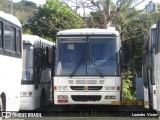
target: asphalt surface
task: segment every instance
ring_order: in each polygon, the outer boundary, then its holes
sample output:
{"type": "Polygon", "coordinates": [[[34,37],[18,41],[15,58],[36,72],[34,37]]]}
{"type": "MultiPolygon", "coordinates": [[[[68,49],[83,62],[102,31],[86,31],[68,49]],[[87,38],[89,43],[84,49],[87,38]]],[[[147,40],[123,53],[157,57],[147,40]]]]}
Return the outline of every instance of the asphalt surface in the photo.
{"type": "Polygon", "coordinates": [[[81,105],[63,106],[56,106],[52,104],[46,106],[43,110],[39,109],[32,111],[21,111],[17,114],[19,114],[19,117],[15,117],[5,119],[7,120],[144,120],[145,119],[150,120],[158,120],[157,113],[154,111],[150,111],[147,109],[146,109],[141,105],[135,105],[117,106],[108,106],[104,105],[98,106],[100,105],[95,106],[91,105],[81,105]],[[26,115],[25,117],[22,115],[26,115]]]}

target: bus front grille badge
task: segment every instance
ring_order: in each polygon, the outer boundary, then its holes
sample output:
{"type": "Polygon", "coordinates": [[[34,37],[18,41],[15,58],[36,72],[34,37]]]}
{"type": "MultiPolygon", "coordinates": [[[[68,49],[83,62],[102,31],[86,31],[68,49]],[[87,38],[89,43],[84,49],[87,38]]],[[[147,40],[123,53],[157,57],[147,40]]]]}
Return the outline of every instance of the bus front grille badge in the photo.
{"type": "Polygon", "coordinates": [[[84,86],[84,90],[88,91],[86,90],[88,90],[88,86],[84,86]]]}

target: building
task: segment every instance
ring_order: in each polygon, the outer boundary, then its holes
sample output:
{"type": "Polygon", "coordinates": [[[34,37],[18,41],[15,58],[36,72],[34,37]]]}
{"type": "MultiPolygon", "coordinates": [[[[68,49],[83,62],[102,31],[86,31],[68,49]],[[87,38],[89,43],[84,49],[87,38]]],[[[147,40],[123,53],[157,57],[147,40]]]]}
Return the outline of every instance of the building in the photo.
{"type": "Polygon", "coordinates": [[[147,13],[151,12],[156,9],[156,4],[152,1],[151,1],[146,5],[145,10],[146,14],[147,13]]]}

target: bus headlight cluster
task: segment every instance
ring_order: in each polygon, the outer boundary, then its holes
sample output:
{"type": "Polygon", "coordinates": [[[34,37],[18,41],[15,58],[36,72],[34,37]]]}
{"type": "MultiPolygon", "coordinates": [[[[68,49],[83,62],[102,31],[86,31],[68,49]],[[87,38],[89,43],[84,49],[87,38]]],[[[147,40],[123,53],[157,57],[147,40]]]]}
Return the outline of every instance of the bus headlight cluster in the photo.
{"type": "Polygon", "coordinates": [[[66,86],[58,86],[58,90],[68,90],[68,87],[66,86]]]}
{"type": "Polygon", "coordinates": [[[105,86],[105,90],[115,90],[115,87],[113,86],[105,86]]]}
{"type": "Polygon", "coordinates": [[[25,97],[32,96],[34,94],[31,92],[21,92],[20,95],[21,97],[25,97]]]}
{"type": "Polygon", "coordinates": [[[73,80],[69,80],[69,84],[73,84],[73,80]]]}
{"type": "Polygon", "coordinates": [[[104,84],[104,80],[99,80],[99,84],[104,84]]]}

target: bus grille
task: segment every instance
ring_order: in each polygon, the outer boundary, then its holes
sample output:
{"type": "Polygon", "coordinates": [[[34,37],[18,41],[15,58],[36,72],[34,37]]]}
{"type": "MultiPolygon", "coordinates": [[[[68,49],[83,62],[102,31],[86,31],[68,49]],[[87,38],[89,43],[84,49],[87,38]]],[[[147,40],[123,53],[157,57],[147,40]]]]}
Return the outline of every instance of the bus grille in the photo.
{"type": "Polygon", "coordinates": [[[100,101],[101,100],[101,96],[99,95],[71,95],[72,100],[75,101],[84,102],[91,101],[95,101],[93,102],[97,101],[100,101]]]}
{"type": "MultiPolygon", "coordinates": [[[[86,90],[86,87],[84,86],[71,86],[69,87],[73,90],[86,90]]],[[[87,90],[100,90],[104,87],[102,86],[89,86],[88,85],[87,90]]]]}

